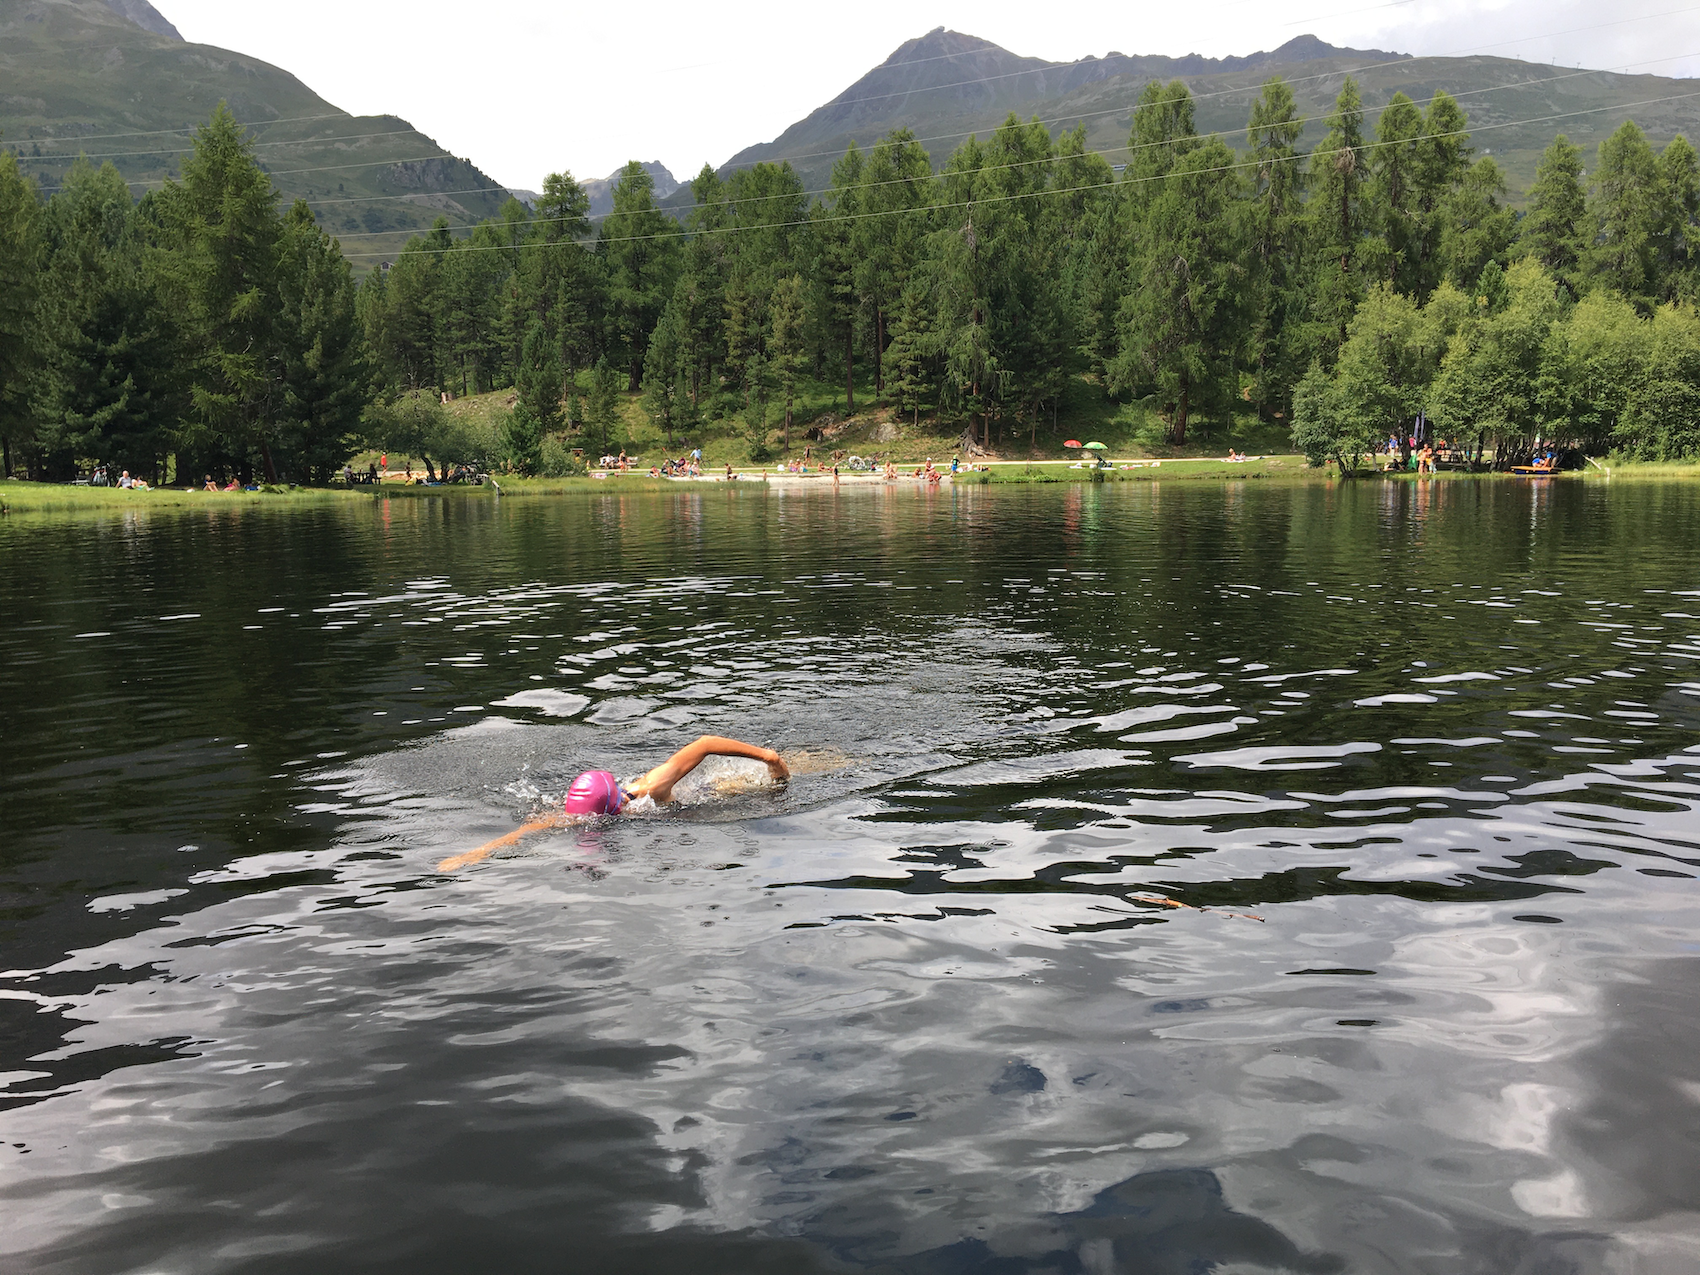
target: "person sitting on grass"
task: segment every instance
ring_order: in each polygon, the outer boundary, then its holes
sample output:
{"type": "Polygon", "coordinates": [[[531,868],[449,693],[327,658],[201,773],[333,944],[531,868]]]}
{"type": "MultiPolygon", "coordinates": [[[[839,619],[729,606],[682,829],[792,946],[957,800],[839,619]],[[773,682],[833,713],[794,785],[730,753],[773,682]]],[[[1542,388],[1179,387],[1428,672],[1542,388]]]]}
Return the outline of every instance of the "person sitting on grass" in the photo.
{"type": "Polygon", "coordinates": [[[206,474],[204,482],[204,490],[210,492],[217,492],[219,488],[210,474],[206,474]]]}
{"type": "Polygon", "coordinates": [[[481,861],[498,849],[515,844],[531,834],[602,816],[616,816],[629,805],[646,797],[657,806],[673,801],[673,788],[710,756],[744,757],[765,763],[774,782],[781,785],[788,783],[791,773],[777,751],[725,737],[703,736],[639,778],[622,783],[611,772],[599,770],[583,772],[574,779],[563,801],[562,810],[530,821],[514,831],[463,854],[443,860],[438,866],[440,872],[451,872],[481,861]]]}

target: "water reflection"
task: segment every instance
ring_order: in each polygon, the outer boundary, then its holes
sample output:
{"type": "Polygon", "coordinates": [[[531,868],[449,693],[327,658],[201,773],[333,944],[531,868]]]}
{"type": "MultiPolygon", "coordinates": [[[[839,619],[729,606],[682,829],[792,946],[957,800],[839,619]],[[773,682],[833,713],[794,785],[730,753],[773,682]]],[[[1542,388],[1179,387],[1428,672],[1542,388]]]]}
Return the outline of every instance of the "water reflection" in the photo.
{"type": "Polygon", "coordinates": [[[1159,487],[784,496],[722,490],[553,504],[385,501],[357,514],[2,526],[0,664],[15,681],[0,742],[6,805],[5,1191],[8,1257],[37,1270],[422,1268],[1028,1271],[1681,1269],[1693,1229],[1691,971],[1700,765],[1700,588],[1690,562],[1700,505],[1686,489],[1449,483],[1291,489],[1159,487]],[[704,773],[680,813],[578,829],[447,879],[430,867],[552,800],[585,765],[631,772],[709,728],[811,754],[782,796],[704,773]]]}

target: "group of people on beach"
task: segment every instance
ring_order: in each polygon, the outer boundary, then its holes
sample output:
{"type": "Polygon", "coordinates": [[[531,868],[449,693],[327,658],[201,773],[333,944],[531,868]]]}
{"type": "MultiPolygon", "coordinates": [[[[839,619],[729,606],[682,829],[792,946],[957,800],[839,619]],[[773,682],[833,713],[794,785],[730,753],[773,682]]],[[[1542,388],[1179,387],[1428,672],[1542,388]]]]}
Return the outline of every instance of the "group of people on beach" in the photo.
{"type": "Polygon", "coordinates": [[[111,479],[108,467],[105,463],[96,463],[90,473],[87,485],[97,487],[115,486],[120,488],[150,490],[149,484],[139,478],[133,478],[127,470],[123,470],[115,482],[111,479]]]}
{"type": "Polygon", "coordinates": [[[1388,457],[1387,470],[1400,469],[1405,462],[1398,458],[1402,455],[1408,455],[1410,468],[1418,473],[1437,474],[1437,457],[1447,451],[1449,446],[1445,439],[1425,440],[1415,435],[1409,435],[1402,445],[1398,436],[1390,435],[1387,441],[1386,452],[1388,457]]]}
{"type": "MultiPolygon", "coordinates": [[[[651,465],[650,477],[681,477],[702,478],[701,449],[696,449],[688,455],[682,455],[676,460],[665,458],[657,465],[651,465]]],[[[620,459],[622,468],[626,467],[626,459],[622,451],[620,459]]],[[[727,472],[730,476],[730,465],[727,472]]]]}

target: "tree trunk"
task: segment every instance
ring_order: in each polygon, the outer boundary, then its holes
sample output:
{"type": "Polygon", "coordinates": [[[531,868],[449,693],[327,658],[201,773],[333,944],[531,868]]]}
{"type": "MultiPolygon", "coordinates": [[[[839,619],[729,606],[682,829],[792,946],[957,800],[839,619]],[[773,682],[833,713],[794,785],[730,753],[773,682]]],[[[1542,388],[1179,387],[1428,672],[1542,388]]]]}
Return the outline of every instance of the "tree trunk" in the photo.
{"type": "Polygon", "coordinates": [[[9,436],[0,435],[0,481],[10,478],[12,470],[10,445],[9,436]]]}
{"type": "Polygon", "coordinates": [[[433,482],[437,482],[437,475],[431,460],[428,456],[422,456],[427,472],[428,481],[433,482]]]}
{"type": "Polygon", "coordinates": [[[848,324],[846,331],[845,355],[846,369],[846,416],[854,414],[853,361],[853,324],[848,324]]]}
{"type": "Polygon", "coordinates": [[[791,445],[790,432],[793,416],[793,405],[794,397],[792,392],[788,387],[783,430],[783,448],[787,453],[791,445]]]}
{"type": "Polygon", "coordinates": [[[628,393],[637,393],[641,383],[641,365],[635,354],[629,368],[628,393]]]}
{"type": "Polygon", "coordinates": [[[275,484],[279,481],[267,440],[263,436],[260,440],[260,449],[265,473],[268,483],[275,484]]]}
{"type": "Polygon", "coordinates": [[[875,380],[876,396],[884,396],[883,376],[883,356],[885,325],[885,317],[883,309],[876,308],[875,317],[875,380]]]}
{"type": "Polygon", "coordinates": [[[1171,445],[1181,446],[1185,443],[1188,420],[1190,387],[1183,381],[1173,420],[1171,425],[1170,438],[1171,445]]]}

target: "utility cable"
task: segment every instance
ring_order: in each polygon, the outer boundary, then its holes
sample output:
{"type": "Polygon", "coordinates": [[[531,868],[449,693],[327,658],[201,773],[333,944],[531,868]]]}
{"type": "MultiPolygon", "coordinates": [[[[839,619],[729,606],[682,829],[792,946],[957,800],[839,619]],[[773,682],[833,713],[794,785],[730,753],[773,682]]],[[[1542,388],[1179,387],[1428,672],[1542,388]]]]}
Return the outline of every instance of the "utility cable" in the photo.
{"type": "MultiPolygon", "coordinates": [[[[1058,195],[1078,194],[1167,180],[1183,174],[1176,169],[1167,173],[1060,188],[1015,193],[904,208],[876,210],[825,218],[835,224],[910,213],[928,213],[1058,195]]],[[[1468,138],[1477,133],[1700,97],[1700,91],[1561,113],[1433,135],[1429,139],[1468,138]]],[[[463,245],[442,249],[414,249],[424,255],[441,255],[452,252],[516,251],[579,242],[570,240],[536,241],[513,245],[463,245]]],[[[819,224],[819,219],[810,217],[792,221],[751,226],[726,226],[692,232],[695,236],[708,237],[747,231],[771,231],[819,224]]],[[[1293,162],[1338,154],[1343,150],[1365,152],[1406,143],[1402,141],[1366,142],[1360,146],[1277,157],[1275,162],[1293,162]]],[[[607,237],[593,242],[585,241],[580,245],[590,249],[605,244],[649,241],[685,236],[682,228],[653,234],[607,237]]],[[[1200,176],[1262,167],[1269,160],[1255,159],[1185,172],[1186,176],[1200,176]]],[[[381,252],[343,254],[351,260],[392,255],[381,252]]]]}
{"type": "MultiPolygon", "coordinates": [[[[1124,153],[1131,154],[1154,147],[1172,147],[1186,141],[1203,142],[1209,135],[1189,135],[1183,138],[1172,138],[1098,151],[1085,151],[1077,155],[1055,155],[974,169],[976,173],[1008,171],[1075,158],[1103,158],[1124,153]]],[[[834,188],[789,191],[719,200],[711,207],[732,208],[775,201],[806,199],[831,194],[834,188]]],[[[1536,86],[1595,72],[1569,72],[1564,75],[1531,81],[1520,81],[1466,91],[1475,94],[1536,86]]],[[[942,170],[929,173],[927,177],[902,177],[858,184],[854,189],[858,192],[887,186],[915,184],[930,181],[943,174],[942,170]]],[[[579,220],[569,216],[553,218],[534,218],[526,224],[539,226],[579,220]]],[[[402,232],[398,231],[350,232],[345,238],[372,237],[402,232]]],[[[1442,90],[1428,98],[1412,101],[1413,106],[1430,105],[1442,95],[1457,97],[1442,90]]],[[[1249,126],[1213,136],[1236,137],[1251,132],[1249,126]]],[[[1384,115],[1390,104],[1364,110],[1366,116],[1384,115]]],[[[450,229],[469,230],[487,222],[452,224],[450,229]]],[[[1513,126],[1519,122],[1482,125],[1473,131],[1513,126]]],[[[604,213],[583,218],[590,223],[599,222],[614,214],[604,213]]],[[[1289,123],[1304,123],[1296,118],[1289,123]]],[[[1684,54],[1678,58],[1696,55],[1684,54]]]]}

